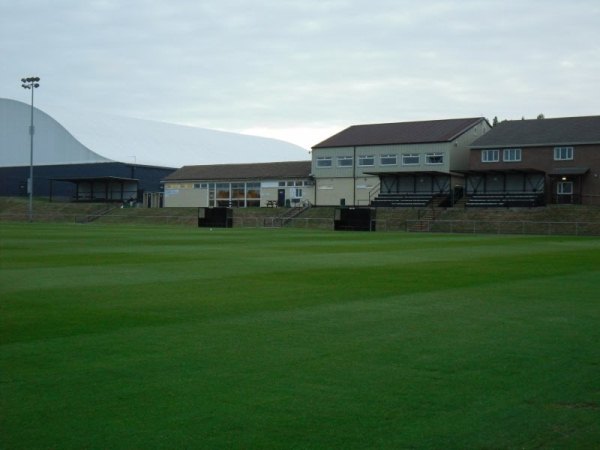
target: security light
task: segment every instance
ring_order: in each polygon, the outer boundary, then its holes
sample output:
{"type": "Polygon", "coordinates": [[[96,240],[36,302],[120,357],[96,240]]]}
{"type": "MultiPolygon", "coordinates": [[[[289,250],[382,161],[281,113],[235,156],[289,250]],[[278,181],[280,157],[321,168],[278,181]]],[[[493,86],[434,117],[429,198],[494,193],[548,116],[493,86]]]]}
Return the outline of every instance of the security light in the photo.
{"type": "Polygon", "coordinates": [[[33,222],[33,151],[34,141],[33,143],[35,129],[34,126],[34,94],[35,88],[39,88],[40,77],[29,77],[21,79],[23,88],[31,90],[31,122],[29,130],[30,138],[30,169],[28,186],[29,188],[29,221],[33,222]]]}

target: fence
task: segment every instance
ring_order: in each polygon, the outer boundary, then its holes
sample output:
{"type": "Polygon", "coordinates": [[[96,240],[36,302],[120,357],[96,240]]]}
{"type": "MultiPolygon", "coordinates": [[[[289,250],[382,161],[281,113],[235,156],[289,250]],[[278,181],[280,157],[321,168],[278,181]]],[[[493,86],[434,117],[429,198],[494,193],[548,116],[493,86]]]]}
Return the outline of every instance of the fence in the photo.
{"type": "MultiPolygon", "coordinates": [[[[159,225],[176,225],[197,227],[198,222],[197,216],[187,215],[183,216],[169,215],[150,215],[90,214],[35,213],[33,217],[34,222],[90,223],[106,224],[159,225]]],[[[302,228],[325,229],[329,230],[333,229],[333,218],[285,218],[274,216],[252,217],[239,216],[233,218],[233,226],[237,228],[279,228],[283,226],[287,228],[302,228]]],[[[0,214],[0,222],[27,222],[29,218],[27,213],[20,213],[16,214],[0,214]]]]}
{"type": "Polygon", "coordinates": [[[405,231],[414,231],[448,233],[516,234],[557,235],[596,236],[600,235],[600,222],[552,222],[530,221],[489,221],[467,220],[407,220],[405,226],[405,231]]]}
{"type": "MultiPolygon", "coordinates": [[[[550,235],[600,236],[600,222],[498,221],[466,220],[422,220],[376,219],[376,231],[387,232],[399,231],[418,232],[457,233],[500,234],[550,235]]],[[[93,223],[105,224],[160,225],[165,225],[197,227],[197,217],[193,216],[158,215],[125,215],[65,214],[39,213],[33,215],[34,222],[93,223]]],[[[282,226],[282,219],[278,217],[242,217],[233,218],[233,227],[238,228],[277,228],[282,226]]],[[[297,228],[333,230],[333,218],[293,218],[284,227],[289,228],[297,228]]],[[[21,222],[28,222],[28,213],[20,214],[0,214],[0,221],[21,222]]]]}
{"type": "MultiPolygon", "coordinates": [[[[155,215],[118,215],[76,214],[41,213],[33,214],[33,222],[75,223],[121,224],[166,225],[174,225],[197,226],[198,220],[196,216],[177,216],[155,215]]],[[[29,219],[27,212],[22,214],[0,214],[0,222],[27,222],[29,219]]]]}
{"type": "Polygon", "coordinates": [[[301,228],[322,229],[333,230],[333,218],[298,218],[284,219],[280,217],[245,217],[234,217],[233,226],[241,228],[279,228],[283,226],[287,228],[301,228]]]}

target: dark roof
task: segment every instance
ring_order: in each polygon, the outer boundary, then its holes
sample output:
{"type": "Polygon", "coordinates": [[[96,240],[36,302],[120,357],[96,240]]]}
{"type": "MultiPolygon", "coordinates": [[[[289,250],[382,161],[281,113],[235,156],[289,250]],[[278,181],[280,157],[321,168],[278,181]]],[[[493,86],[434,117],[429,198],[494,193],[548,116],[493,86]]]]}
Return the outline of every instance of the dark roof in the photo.
{"type": "Polygon", "coordinates": [[[306,178],[310,176],[311,170],[311,160],[307,161],[282,162],[260,163],[234,164],[208,165],[185,166],[166,177],[163,181],[188,180],[236,180],[259,179],[300,178],[306,178]]]}
{"type": "Polygon", "coordinates": [[[398,171],[394,172],[388,171],[374,171],[372,172],[363,172],[364,174],[369,175],[386,176],[384,175],[393,176],[422,176],[426,175],[431,176],[437,176],[442,175],[446,176],[455,175],[459,175],[462,173],[458,172],[428,171],[398,171]]]}
{"type": "Polygon", "coordinates": [[[566,168],[556,168],[549,172],[549,175],[559,176],[564,175],[581,175],[586,174],[589,170],[589,168],[585,167],[568,167],[566,168]]]}
{"type": "Polygon", "coordinates": [[[455,171],[461,174],[476,175],[484,173],[489,174],[505,174],[509,173],[516,174],[525,174],[529,173],[536,174],[544,174],[547,173],[543,170],[533,168],[504,168],[500,169],[486,168],[485,169],[469,170],[461,170],[455,171]]]}
{"type": "Polygon", "coordinates": [[[505,147],[511,146],[520,147],[535,146],[558,145],[591,144],[600,143],[600,116],[581,117],[506,121],[499,123],[487,133],[472,143],[471,148],[478,148],[505,147]]]}
{"type": "Polygon", "coordinates": [[[453,140],[478,123],[486,119],[480,118],[471,118],[425,121],[377,124],[357,125],[352,126],[316,145],[312,148],[342,147],[351,146],[424,143],[448,142],[453,140]]]}
{"type": "Polygon", "coordinates": [[[78,183],[79,182],[120,182],[135,181],[139,181],[139,179],[135,178],[120,177],[114,176],[89,176],[87,177],[70,177],[56,178],[52,178],[51,181],[68,182],[78,183]]]}

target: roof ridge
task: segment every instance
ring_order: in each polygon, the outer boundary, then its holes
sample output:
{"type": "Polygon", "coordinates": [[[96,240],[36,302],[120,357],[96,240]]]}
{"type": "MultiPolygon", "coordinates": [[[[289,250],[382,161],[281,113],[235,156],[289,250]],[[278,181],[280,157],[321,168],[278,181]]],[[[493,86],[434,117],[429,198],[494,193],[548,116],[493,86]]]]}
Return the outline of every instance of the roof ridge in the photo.
{"type": "Polygon", "coordinates": [[[460,118],[438,119],[416,120],[396,122],[384,122],[378,123],[360,124],[352,125],[346,128],[346,129],[354,127],[361,127],[390,125],[407,124],[427,123],[440,122],[465,121],[470,120],[472,121],[485,119],[485,117],[481,116],[479,117],[466,117],[460,118]]]}
{"type": "Polygon", "coordinates": [[[404,122],[354,125],[345,129],[317,144],[312,148],[324,148],[358,146],[415,144],[441,142],[450,142],[466,132],[477,124],[487,119],[483,117],[472,117],[470,118],[462,118],[427,120],[404,122]]]}

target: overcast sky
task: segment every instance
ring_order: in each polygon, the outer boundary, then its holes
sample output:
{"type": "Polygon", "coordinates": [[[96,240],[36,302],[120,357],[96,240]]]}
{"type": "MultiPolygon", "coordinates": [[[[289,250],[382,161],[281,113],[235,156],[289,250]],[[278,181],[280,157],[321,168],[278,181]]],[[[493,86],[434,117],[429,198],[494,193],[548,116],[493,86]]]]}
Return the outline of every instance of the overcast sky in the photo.
{"type": "Polygon", "coordinates": [[[35,105],[50,112],[53,105],[281,138],[307,148],[353,124],[481,116],[503,119],[535,118],[539,113],[554,117],[600,114],[600,0],[446,0],[167,0],[9,0],[0,2],[0,96],[30,102],[29,92],[20,88],[20,77],[41,76],[41,86],[35,93],[35,105]]]}

